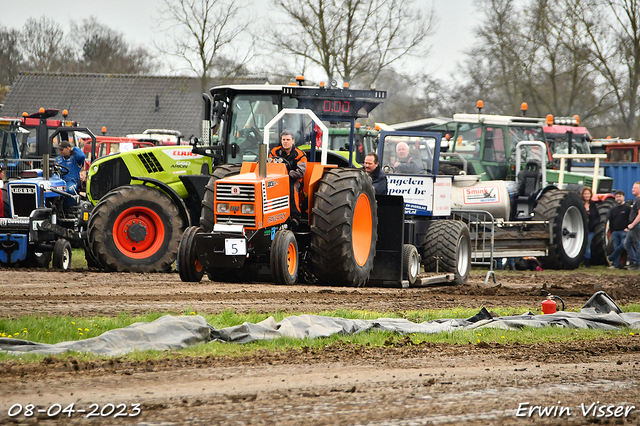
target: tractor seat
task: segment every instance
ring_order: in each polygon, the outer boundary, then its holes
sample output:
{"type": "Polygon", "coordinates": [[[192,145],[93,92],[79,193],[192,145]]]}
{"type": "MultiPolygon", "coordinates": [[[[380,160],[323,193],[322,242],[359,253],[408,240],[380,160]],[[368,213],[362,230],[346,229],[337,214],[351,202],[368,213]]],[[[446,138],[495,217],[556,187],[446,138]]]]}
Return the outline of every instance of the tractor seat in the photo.
{"type": "Polygon", "coordinates": [[[526,162],[525,168],[518,173],[518,192],[520,196],[528,196],[539,191],[541,183],[542,176],[539,163],[532,161],[526,162]]]}

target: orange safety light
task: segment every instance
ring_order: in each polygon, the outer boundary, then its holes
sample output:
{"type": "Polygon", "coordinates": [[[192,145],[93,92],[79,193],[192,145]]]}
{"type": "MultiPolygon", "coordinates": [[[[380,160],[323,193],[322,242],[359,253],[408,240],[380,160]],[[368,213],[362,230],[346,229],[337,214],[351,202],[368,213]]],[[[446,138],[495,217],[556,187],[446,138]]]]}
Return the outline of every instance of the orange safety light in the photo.
{"type": "Polygon", "coordinates": [[[320,86],[318,87],[323,88],[325,87],[325,83],[323,80],[321,83],[320,81],[320,86]]]}
{"type": "Polygon", "coordinates": [[[297,86],[296,82],[289,82],[288,85],[291,86],[297,86]]]}
{"type": "Polygon", "coordinates": [[[612,139],[611,136],[607,136],[606,139],[612,139]]]}
{"type": "Polygon", "coordinates": [[[45,111],[45,110],[42,106],[39,110],[39,113],[43,114],[45,111]]]}
{"type": "Polygon", "coordinates": [[[101,131],[103,135],[106,135],[107,131],[107,130],[106,126],[102,126],[101,131]]]}
{"type": "Polygon", "coordinates": [[[522,114],[523,116],[525,115],[527,110],[528,110],[528,104],[526,102],[522,102],[521,107],[522,114]]]}
{"type": "Polygon", "coordinates": [[[355,123],[355,127],[356,129],[360,129],[361,126],[360,123],[355,123]]]}
{"type": "Polygon", "coordinates": [[[575,124],[576,126],[580,124],[580,119],[579,115],[574,115],[573,117],[575,120],[575,124]]]}
{"type": "Polygon", "coordinates": [[[66,118],[68,115],[68,110],[64,109],[62,112],[62,116],[66,118]]]}
{"type": "Polygon", "coordinates": [[[343,88],[349,88],[349,82],[344,82],[343,84],[343,88]]]}
{"type": "Polygon", "coordinates": [[[552,126],[554,123],[554,118],[552,114],[548,114],[546,117],[546,123],[548,126],[552,126]]]}
{"type": "Polygon", "coordinates": [[[477,107],[479,113],[480,113],[483,107],[483,105],[484,105],[482,100],[478,100],[477,103],[476,107],[477,107]]]}
{"type": "Polygon", "coordinates": [[[380,131],[380,126],[376,124],[374,128],[375,131],[380,131]]]}
{"type": "Polygon", "coordinates": [[[28,114],[26,111],[22,113],[22,116],[26,118],[28,115],[28,114]]]}
{"type": "Polygon", "coordinates": [[[303,75],[300,75],[296,76],[296,81],[305,81],[305,77],[303,75]]]}

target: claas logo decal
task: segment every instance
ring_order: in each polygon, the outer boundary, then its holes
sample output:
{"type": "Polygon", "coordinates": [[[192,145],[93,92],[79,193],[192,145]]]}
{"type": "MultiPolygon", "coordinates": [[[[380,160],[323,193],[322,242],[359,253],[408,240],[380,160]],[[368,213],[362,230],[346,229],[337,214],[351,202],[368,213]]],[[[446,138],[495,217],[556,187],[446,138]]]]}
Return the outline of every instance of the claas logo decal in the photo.
{"type": "Polygon", "coordinates": [[[179,148],[172,148],[164,150],[163,151],[167,156],[174,160],[183,160],[187,158],[192,159],[202,158],[203,156],[192,152],[190,145],[189,147],[179,148]]]}

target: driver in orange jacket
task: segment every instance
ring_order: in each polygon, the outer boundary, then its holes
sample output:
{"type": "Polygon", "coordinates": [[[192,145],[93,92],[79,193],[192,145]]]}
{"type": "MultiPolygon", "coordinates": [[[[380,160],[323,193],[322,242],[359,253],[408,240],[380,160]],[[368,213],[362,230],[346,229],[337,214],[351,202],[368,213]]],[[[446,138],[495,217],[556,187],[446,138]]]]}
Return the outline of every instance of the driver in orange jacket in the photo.
{"type": "Polygon", "coordinates": [[[270,162],[279,159],[286,164],[290,180],[290,195],[291,215],[298,220],[301,217],[300,204],[300,193],[302,189],[304,174],[305,174],[307,158],[305,154],[301,150],[294,146],[294,133],[288,130],[284,130],[281,134],[281,144],[273,148],[269,154],[270,162]]]}

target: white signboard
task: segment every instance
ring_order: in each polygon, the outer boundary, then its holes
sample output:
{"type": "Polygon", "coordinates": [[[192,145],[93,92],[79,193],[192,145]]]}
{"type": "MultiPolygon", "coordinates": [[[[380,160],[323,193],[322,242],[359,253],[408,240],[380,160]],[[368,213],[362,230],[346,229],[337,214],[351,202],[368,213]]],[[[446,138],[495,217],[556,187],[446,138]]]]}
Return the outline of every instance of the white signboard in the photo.
{"type": "Polygon", "coordinates": [[[427,215],[433,213],[433,196],[434,176],[407,176],[387,174],[388,191],[388,195],[399,195],[403,196],[405,205],[405,214],[427,215]]]}
{"type": "Polygon", "coordinates": [[[246,239],[225,239],[225,255],[246,255],[246,239]]]}
{"type": "Polygon", "coordinates": [[[463,192],[464,202],[465,205],[474,205],[491,204],[500,203],[500,192],[498,186],[483,186],[481,187],[476,187],[464,188],[463,192]]]}
{"type": "Polygon", "coordinates": [[[433,216],[449,216],[452,202],[452,176],[437,176],[435,182],[434,187],[433,216]]]}

